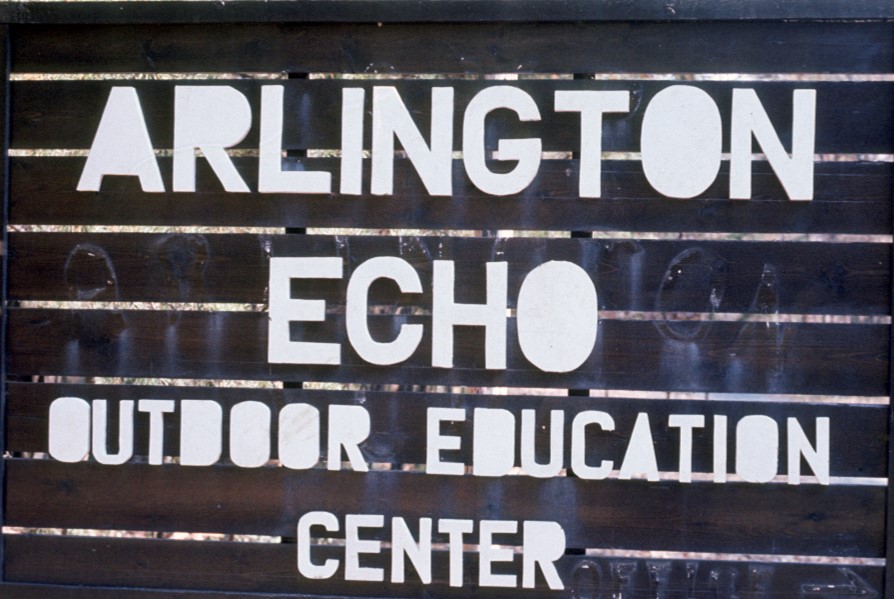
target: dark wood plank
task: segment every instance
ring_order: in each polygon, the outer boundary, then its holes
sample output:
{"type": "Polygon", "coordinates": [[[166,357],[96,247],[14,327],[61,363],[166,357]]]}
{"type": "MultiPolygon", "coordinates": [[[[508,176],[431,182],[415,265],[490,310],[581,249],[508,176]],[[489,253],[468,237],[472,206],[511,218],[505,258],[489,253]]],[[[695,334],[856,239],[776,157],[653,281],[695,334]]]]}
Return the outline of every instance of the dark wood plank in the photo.
{"type": "Polygon", "coordinates": [[[370,366],[355,355],[346,339],[342,316],[330,315],[325,323],[305,323],[305,327],[292,326],[299,339],[343,344],[341,366],[309,366],[270,364],[267,360],[268,314],[247,312],[174,312],[13,309],[9,310],[10,375],[139,376],[185,378],[216,378],[485,386],[636,389],[645,390],[826,394],[879,396],[888,394],[889,325],[872,325],[602,320],[592,356],[577,370],[564,374],[540,372],[529,364],[516,345],[515,321],[508,320],[507,370],[485,370],[483,332],[479,327],[457,327],[454,368],[431,368],[430,333],[426,316],[369,317],[372,336],[379,339],[394,339],[399,324],[418,322],[427,330],[416,352],[408,361],[392,366],[370,366]]]}
{"type": "Polygon", "coordinates": [[[568,546],[678,551],[766,553],[876,557],[884,554],[883,519],[886,489],[879,487],[728,483],[724,484],[605,480],[593,481],[563,477],[539,480],[516,476],[498,478],[438,476],[415,472],[386,471],[368,472],[292,471],[282,468],[245,469],[225,466],[202,468],[139,465],[107,466],[87,462],[68,464],[53,461],[11,459],[7,466],[7,509],[9,526],[212,532],[281,535],[292,535],[301,514],[320,509],[337,514],[363,513],[412,518],[435,515],[454,518],[556,521],[564,528],[568,546]]]}
{"type": "Polygon", "coordinates": [[[85,2],[74,2],[63,9],[37,2],[18,2],[0,7],[0,22],[23,23],[80,23],[235,22],[326,22],[393,22],[557,21],[618,20],[673,21],[723,19],[743,20],[814,19],[867,20],[894,17],[890,6],[878,0],[853,0],[847,3],[811,0],[788,0],[783,4],[769,0],[718,3],[647,0],[631,3],[620,0],[611,0],[595,3],[578,0],[557,4],[548,0],[531,0],[511,9],[498,0],[478,0],[473,11],[463,0],[440,0],[436,3],[413,0],[391,0],[384,4],[358,0],[340,0],[336,2],[322,2],[311,0],[294,0],[285,5],[273,5],[265,9],[252,2],[233,1],[220,6],[196,6],[186,2],[167,2],[164,8],[149,2],[131,2],[108,6],[96,5],[85,2]]]}
{"type": "MultiPolygon", "coordinates": [[[[334,599],[317,596],[294,594],[238,593],[207,591],[167,590],[159,589],[127,589],[119,587],[70,586],[21,583],[0,583],[0,591],[18,599],[334,599]]],[[[374,599],[384,599],[378,596],[374,599]]]]}
{"type": "Polygon", "coordinates": [[[499,138],[541,138],[544,151],[580,151],[581,114],[554,111],[554,95],[557,90],[630,91],[630,112],[604,115],[602,131],[603,151],[639,152],[643,116],[655,95],[671,86],[680,84],[701,89],[713,98],[723,122],[724,151],[728,153],[733,89],[754,89],[785,146],[790,149],[793,90],[801,89],[816,90],[816,153],[890,153],[894,144],[887,132],[893,127],[894,84],[885,82],[686,82],[633,80],[627,81],[523,81],[393,80],[376,81],[294,80],[280,81],[18,81],[12,85],[12,149],[50,148],[87,149],[91,146],[112,87],[129,86],[137,89],[151,139],[156,149],[173,147],[174,86],[225,85],[240,91],[252,105],[253,127],[237,148],[258,148],[261,87],[278,84],[285,87],[283,145],[286,149],[337,149],[341,148],[342,108],[342,88],[366,89],[365,149],[371,146],[372,89],[376,86],[395,86],[425,138],[429,138],[433,87],[451,87],[454,91],[453,132],[454,150],[463,150],[463,117],[467,105],[480,91],[496,85],[511,86],[527,93],[538,104],[541,121],[521,122],[507,111],[496,112],[487,119],[486,147],[495,149],[499,138]]]}
{"type": "MultiPolygon", "coordinates": [[[[0,201],[2,201],[2,212],[0,212],[0,237],[3,249],[0,270],[0,299],[2,299],[2,313],[0,313],[0,380],[7,381],[7,355],[6,337],[8,285],[8,244],[7,225],[9,221],[10,192],[9,173],[9,159],[8,155],[10,111],[9,100],[10,48],[10,27],[0,24],[0,69],[3,73],[3,79],[0,83],[0,134],[0,201]]],[[[7,445],[6,429],[7,398],[5,389],[0,389],[0,453],[5,454],[7,445]]],[[[0,463],[0,496],[5,495],[5,464],[0,463]]],[[[0,564],[5,563],[5,543],[0,539],[0,564]]],[[[0,528],[5,524],[5,508],[0,504],[0,528]]]]}
{"type": "MultiPolygon", "coordinates": [[[[11,222],[15,224],[88,224],[310,227],[425,228],[484,229],[686,231],[890,234],[892,163],[816,163],[814,201],[789,201],[767,163],[754,163],[753,200],[730,200],[727,166],[701,198],[683,201],[663,199],[648,185],[639,162],[611,161],[603,162],[603,199],[579,199],[579,161],[544,160],[539,175],[525,193],[499,198],[484,195],[468,182],[461,162],[454,163],[454,196],[448,201],[428,195],[411,166],[398,160],[395,167],[395,196],[316,196],[267,194],[255,201],[235,193],[225,193],[203,161],[199,161],[197,193],[143,193],[133,177],[105,177],[101,194],[75,191],[84,163],[84,158],[15,158],[11,160],[11,222]]],[[[335,182],[339,178],[337,159],[302,159],[305,169],[331,171],[335,182]]],[[[250,187],[256,189],[256,159],[237,159],[235,163],[250,187]]],[[[159,164],[165,180],[170,181],[170,160],[161,159],[159,164]]],[[[363,177],[368,191],[368,169],[363,177]]]]}
{"type": "MultiPolygon", "coordinates": [[[[894,564],[894,493],[890,493],[888,501],[888,507],[886,523],[887,537],[887,541],[886,564],[894,564]]],[[[888,596],[894,596],[894,577],[890,569],[886,569],[885,582],[885,591],[888,596]]],[[[889,456],[889,476],[888,474],[889,486],[894,478],[894,444],[889,442],[888,446],[889,456]]],[[[888,417],[889,429],[894,435],[894,403],[893,402],[888,417]]],[[[892,388],[894,390],[894,369],[893,368],[891,374],[892,388]]],[[[894,270],[892,270],[892,287],[894,287],[894,270]]],[[[891,343],[894,350],[894,335],[892,335],[891,343]]],[[[894,187],[892,187],[892,199],[894,199],[894,187]]]]}
{"type": "Polygon", "coordinates": [[[372,288],[369,305],[432,308],[432,261],[454,260],[456,271],[456,298],[484,303],[484,264],[493,261],[509,263],[508,305],[514,308],[521,284],[534,268],[553,259],[575,263],[591,275],[602,310],[684,311],[733,313],[890,314],[890,247],[886,244],[844,243],[800,243],[508,238],[301,236],[203,234],[105,234],[15,233],[10,235],[10,298],[23,300],[223,302],[266,303],[271,257],[328,256],[343,258],[345,271],[342,280],[327,285],[318,280],[295,284],[302,296],[324,299],[333,307],[345,306],[348,282],[357,266],[376,256],[398,257],[409,263],[420,277],[423,293],[401,294],[396,286],[383,283],[372,288]]]}
{"type": "MultiPolygon", "coordinates": [[[[599,443],[586,445],[587,464],[598,464],[604,458],[621,464],[638,413],[648,413],[660,472],[678,472],[680,433],[667,425],[669,414],[704,414],[707,427],[693,430],[693,472],[713,472],[713,415],[726,415],[731,430],[743,416],[760,414],[774,419],[785,437],[786,418],[796,418],[812,440],[815,418],[830,418],[830,470],[831,476],[886,477],[886,406],[717,401],[645,400],[625,398],[505,396],[403,393],[363,391],[351,392],[257,389],[34,384],[12,382],[9,386],[8,450],[15,452],[47,452],[48,413],[51,402],[59,397],[78,397],[88,401],[102,398],[114,403],[123,399],[170,399],[178,402],[175,414],[165,418],[164,434],[165,444],[164,455],[179,456],[179,403],[180,399],[204,399],[219,402],[226,415],[237,402],[258,401],[271,407],[274,438],[278,438],[278,413],[286,404],[307,403],[320,410],[323,434],[328,430],[328,405],[362,405],[370,415],[371,433],[360,449],[368,462],[424,464],[426,460],[426,411],[429,407],[462,408],[467,412],[467,423],[443,424],[444,433],[462,438],[461,450],[447,452],[451,460],[472,465],[472,430],[475,408],[498,408],[511,412],[516,418],[515,455],[519,466],[521,410],[536,410],[538,425],[535,435],[538,461],[548,463],[550,411],[564,410],[564,468],[570,468],[571,421],[575,415],[587,409],[609,412],[616,424],[615,431],[600,433],[599,443]]],[[[135,456],[148,455],[148,417],[138,416],[135,423],[135,456]]],[[[786,444],[781,442],[779,455],[780,473],[785,472],[786,444]]],[[[223,422],[224,439],[228,438],[229,416],[223,422]]],[[[731,444],[728,450],[729,460],[735,460],[735,449],[731,444]]],[[[275,441],[271,449],[273,458],[278,454],[275,441]]],[[[325,459],[326,447],[322,447],[320,459],[325,459]]],[[[111,407],[110,414],[117,414],[117,408],[111,407]]],[[[812,471],[804,466],[805,477],[812,471]]]]}
{"type": "Polygon", "coordinates": [[[430,73],[544,72],[549,73],[628,72],[704,72],[795,73],[888,72],[894,56],[894,43],[886,23],[785,22],[643,23],[575,23],[572,36],[566,23],[470,23],[398,24],[379,28],[375,22],[360,24],[272,24],[242,22],[224,26],[212,24],[71,26],[63,25],[37,25],[19,28],[12,61],[16,72],[138,72],[273,71],[277,72],[430,73]],[[206,52],[211,44],[216,52],[206,52]]]}
{"type": "MultiPolygon", "coordinates": [[[[432,585],[419,584],[412,566],[407,567],[407,584],[390,583],[390,551],[366,557],[369,566],[385,569],[386,583],[340,582],[342,569],[330,580],[305,580],[296,575],[295,546],[254,543],[171,541],[162,540],[8,535],[12,555],[7,565],[7,579],[32,583],[134,587],[201,588],[232,592],[288,593],[296,598],[320,594],[418,597],[424,591],[447,597],[470,597],[509,598],[527,594],[560,598],[583,597],[602,592],[611,596],[628,598],[646,590],[661,595],[710,593],[723,587],[734,593],[761,592],[762,597],[779,598],[796,595],[804,586],[828,588],[853,586],[854,592],[869,595],[879,590],[883,568],[847,565],[704,560],[637,559],[633,557],[605,557],[566,555],[556,562],[556,570],[565,587],[564,591],[549,591],[541,578],[536,590],[481,588],[477,585],[478,562],[475,554],[467,554],[462,588],[449,588],[447,554],[441,549],[432,552],[432,585]]],[[[320,564],[325,559],[343,559],[343,549],[317,545],[311,550],[320,564]]],[[[518,557],[506,572],[521,577],[518,557]]]]}

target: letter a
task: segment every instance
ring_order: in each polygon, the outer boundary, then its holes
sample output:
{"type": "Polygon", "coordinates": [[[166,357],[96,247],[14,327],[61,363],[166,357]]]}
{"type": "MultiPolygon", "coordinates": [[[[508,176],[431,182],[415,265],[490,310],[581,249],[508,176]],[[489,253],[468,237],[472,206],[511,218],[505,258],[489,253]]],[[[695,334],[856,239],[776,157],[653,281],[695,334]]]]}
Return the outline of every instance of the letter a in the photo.
{"type": "Polygon", "coordinates": [[[136,89],[132,87],[113,87],[111,91],[80,179],[76,189],[80,191],[99,191],[103,176],[112,175],[138,176],[143,192],[165,192],[164,186],[148,132],[136,89]]]}

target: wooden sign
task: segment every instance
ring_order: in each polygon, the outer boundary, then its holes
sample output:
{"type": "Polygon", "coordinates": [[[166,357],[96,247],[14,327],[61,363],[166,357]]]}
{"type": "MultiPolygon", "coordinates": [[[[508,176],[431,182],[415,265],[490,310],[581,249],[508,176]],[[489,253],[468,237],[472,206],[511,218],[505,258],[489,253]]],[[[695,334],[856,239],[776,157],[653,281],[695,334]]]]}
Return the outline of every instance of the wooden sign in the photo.
{"type": "Polygon", "coordinates": [[[10,3],[1,7],[4,205],[1,591],[15,598],[288,597],[825,598],[894,596],[888,575],[894,126],[894,9],[880,2],[570,3],[301,1],[284,3],[229,2],[10,3]]]}

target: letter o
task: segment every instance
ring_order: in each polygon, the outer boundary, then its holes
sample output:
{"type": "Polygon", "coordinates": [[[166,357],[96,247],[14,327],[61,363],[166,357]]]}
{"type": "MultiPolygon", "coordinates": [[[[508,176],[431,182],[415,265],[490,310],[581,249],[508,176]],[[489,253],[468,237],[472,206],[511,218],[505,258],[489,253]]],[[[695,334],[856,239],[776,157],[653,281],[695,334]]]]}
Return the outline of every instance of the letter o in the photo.
{"type": "Polygon", "coordinates": [[[677,198],[692,198],[704,192],[716,179],[721,163],[722,141],[722,125],[720,113],[713,99],[703,90],[692,86],[676,85],[664,89],[654,96],[645,111],[641,133],[641,148],[643,171],[652,188],[668,197],[677,198]]]}
{"type": "Polygon", "coordinates": [[[230,412],[230,458],[234,464],[241,467],[250,468],[263,466],[270,458],[271,436],[271,409],[266,405],[257,401],[245,401],[234,405],[230,412]]]}
{"type": "Polygon", "coordinates": [[[736,439],[736,473],[744,480],[748,482],[768,483],[777,475],[778,469],[779,434],[778,426],[772,418],[762,415],[750,415],[742,418],[737,424],[736,439]]]}
{"type": "Polygon", "coordinates": [[[568,372],[577,368],[587,360],[592,352],[596,340],[598,325],[598,309],[597,294],[589,275],[577,265],[564,261],[550,261],[537,267],[527,275],[520,288],[517,305],[517,324],[519,344],[525,357],[535,366],[546,372],[568,372]]]}
{"type": "Polygon", "coordinates": [[[51,457],[62,462],[72,463],[81,461],[87,456],[90,450],[91,434],[91,408],[89,403],[82,399],[73,397],[60,397],[52,402],[49,409],[48,451],[51,457]]]}

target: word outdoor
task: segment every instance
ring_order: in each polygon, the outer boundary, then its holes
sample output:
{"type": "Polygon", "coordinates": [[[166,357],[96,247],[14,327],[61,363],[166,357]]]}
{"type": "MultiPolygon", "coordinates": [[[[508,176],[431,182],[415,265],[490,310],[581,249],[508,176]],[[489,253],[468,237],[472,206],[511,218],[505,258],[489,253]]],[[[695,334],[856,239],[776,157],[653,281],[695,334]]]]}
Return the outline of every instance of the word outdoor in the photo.
{"type": "MultiPolygon", "coordinates": [[[[392,195],[396,139],[400,142],[430,196],[450,196],[453,192],[454,115],[462,109],[462,162],[472,185],[485,194],[501,196],[520,193],[532,183],[541,165],[543,145],[541,138],[499,139],[492,157],[486,149],[485,136],[491,114],[508,111],[522,124],[540,121],[543,110],[579,114],[580,145],[575,150],[580,158],[579,197],[600,198],[603,122],[604,118],[621,118],[631,111],[631,92],[622,90],[555,90],[552,107],[539,106],[528,92],[510,85],[493,85],[477,92],[464,108],[455,106],[453,86],[432,86],[430,107],[431,127],[427,142],[395,86],[372,87],[370,192],[374,195],[392,195]],[[507,164],[495,171],[489,167],[489,159],[507,164]]],[[[756,140],[791,200],[812,200],[816,110],[816,90],[795,90],[792,95],[791,154],[786,151],[755,89],[733,89],[729,130],[725,133],[720,110],[711,95],[696,86],[669,85],[651,98],[643,113],[639,149],[644,175],[654,190],[670,198],[692,198],[704,192],[716,180],[723,158],[723,137],[728,133],[730,170],[729,196],[733,199],[750,199],[753,144],[756,140]]],[[[204,156],[227,192],[251,191],[225,151],[243,141],[254,124],[250,100],[233,86],[178,86],[174,89],[173,176],[169,186],[175,192],[196,192],[196,151],[204,156]]],[[[136,88],[121,86],[112,88],[77,188],[81,191],[99,191],[105,175],[136,176],[145,192],[166,191],[136,88]]],[[[258,193],[333,194],[332,174],[325,171],[282,170],[283,127],[302,127],[284,112],[284,85],[263,85],[260,91],[258,193]]],[[[347,87],[342,90],[339,194],[361,195],[366,121],[366,89],[347,87]]]]}

